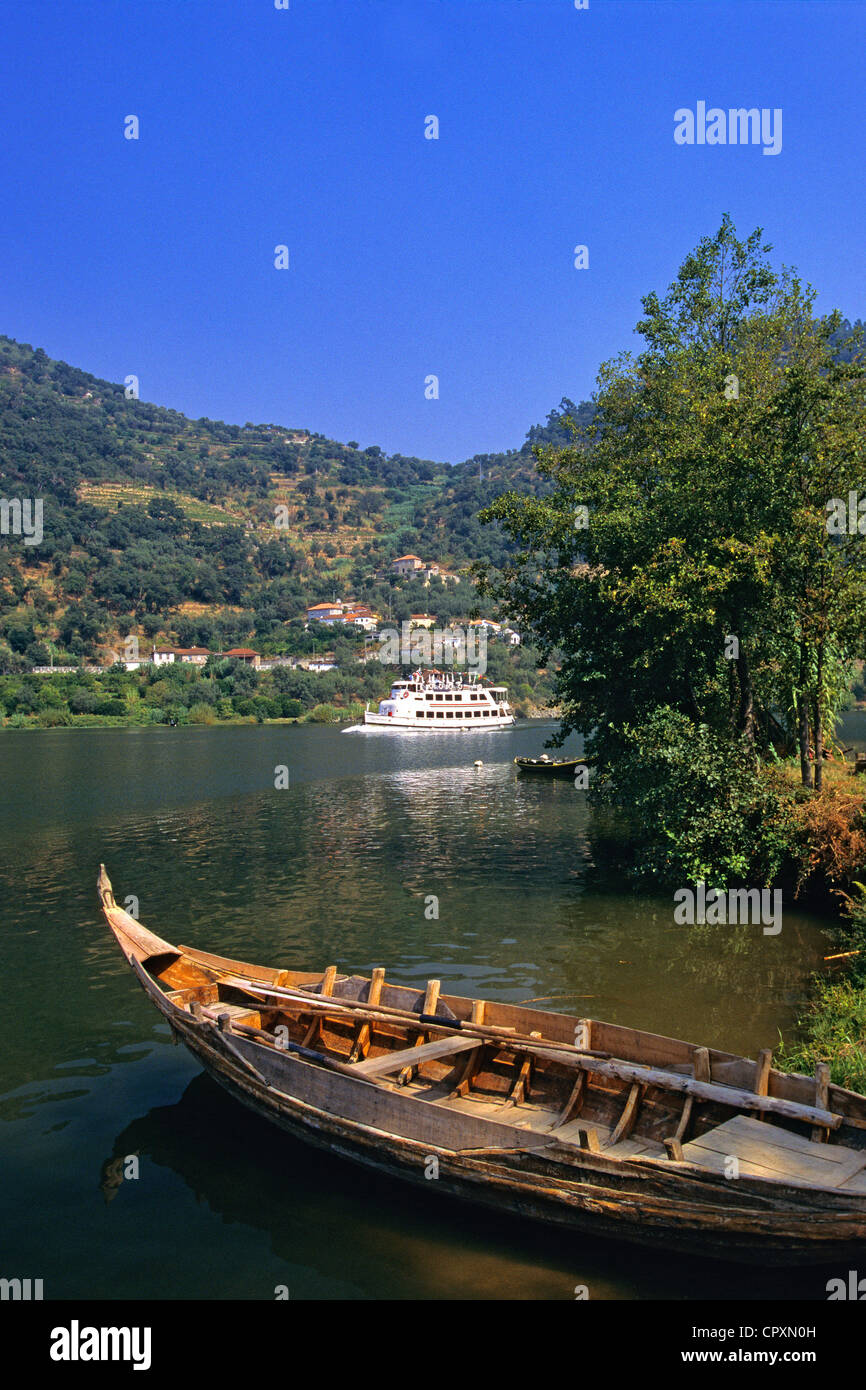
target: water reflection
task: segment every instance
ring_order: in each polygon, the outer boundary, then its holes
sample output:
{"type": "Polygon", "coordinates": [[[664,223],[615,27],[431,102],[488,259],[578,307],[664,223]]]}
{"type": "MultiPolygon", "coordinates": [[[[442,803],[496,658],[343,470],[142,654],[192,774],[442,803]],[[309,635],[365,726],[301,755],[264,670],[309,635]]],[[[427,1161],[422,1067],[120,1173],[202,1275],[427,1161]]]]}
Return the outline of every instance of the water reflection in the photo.
{"type": "MultiPolygon", "coordinates": [[[[270,963],[367,971],[384,964],[390,977],[419,985],[436,976],[447,991],[581,1012],[753,1054],[794,1022],[808,975],[825,953],[823,923],[806,912],[786,910],[781,936],[764,938],[760,928],[677,928],[670,901],[600,885],[592,871],[592,843],[585,801],[567,782],[541,783],[516,776],[513,756],[540,753],[551,728],[525,726],[509,734],[425,740],[352,737],[315,727],[26,733],[0,736],[0,881],[5,973],[23,987],[7,993],[0,1058],[0,1189],[4,1194],[4,1248],[11,1265],[27,1270],[38,1248],[48,1297],[271,1297],[274,1283],[289,1283],[293,1297],[572,1297],[575,1283],[589,1282],[594,1297],[741,1297],[741,1276],[604,1242],[569,1244],[547,1232],[418,1194],[316,1153],[250,1116],[199,1074],[196,1062],[169,1038],[98,919],[94,884],[99,860],[107,863],[119,898],[136,894],[142,919],[167,938],[270,963]],[[116,1185],[107,1206],[97,1181],[104,1163],[140,1151],[142,1178],[116,1185]],[[290,787],[274,790],[275,765],[289,765],[290,787]],[[424,912],[433,894],[439,916],[424,912]]],[[[811,1276],[791,1276],[796,1296],[811,1297],[811,1276]]],[[[858,715],[844,737],[854,743],[866,724],[858,715]]]]}
{"type": "MultiPolygon", "coordinates": [[[[290,1289],[291,1297],[304,1297],[309,1286],[326,1287],[339,1297],[431,1299],[573,1299],[575,1284],[587,1283],[593,1298],[687,1298],[695,1296],[697,1280],[701,1298],[766,1298],[767,1271],[704,1261],[551,1230],[517,1218],[504,1221],[495,1214],[412,1188],[358,1166],[346,1164],[278,1132],[266,1122],[244,1112],[229,1124],[234,1105],[208,1077],[199,1075],[176,1103],[144,1112],[120,1132],[102,1166],[100,1184],[106,1200],[135,1200],[131,1185],[120,1177],[125,1156],[135,1153],[146,1163],[171,1171],[224,1225],[245,1227],[265,1238],[269,1252],[293,1272],[303,1271],[302,1282],[290,1289]]],[[[773,1298],[824,1298],[827,1273],[813,1269],[772,1271],[773,1298]]],[[[232,1297],[274,1297],[268,1273],[244,1267],[235,1271],[232,1297]]]]}

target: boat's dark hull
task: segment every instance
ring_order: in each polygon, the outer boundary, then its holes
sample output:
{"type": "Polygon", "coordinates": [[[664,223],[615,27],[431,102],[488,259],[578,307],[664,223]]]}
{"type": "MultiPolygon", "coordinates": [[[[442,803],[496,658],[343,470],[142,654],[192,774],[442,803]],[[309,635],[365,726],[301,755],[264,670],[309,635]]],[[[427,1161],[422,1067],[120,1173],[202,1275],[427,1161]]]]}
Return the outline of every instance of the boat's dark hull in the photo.
{"type": "Polygon", "coordinates": [[[527,775],[539,775],[545,777],[560,777],[574,779],[576,769],[581,766],[589,766],[581,762],[579,759],[545,763],[538,761],[523,761],[515,759],[515,764],[521,773],[527,775]]]}
{"type": "MultiPolygon", "coordinates": [[[[655,1165],[643,1171],[591,1153],[567,1160],[547,1157],[540,1142],[535,1150],[493,1157],[444,1147],[428,1135],[412,1135],[418,1124],[410,1112],[425,1103],[389,1094],[386,1122],[394,1127],[396,1110],[405,1110],[404,1134],[387,1133],[361,1116],[374,1098],[356,1094],[353,1105],[346,1100],[351,1089],[370,1089],[328,1074],[302,1060],[284,1059],[295,1073],[290,1094],[267,1086],[208,1043],[207,1032],[171,1017],[171,1009],[163,1009],[177,1034],[216,1082],[237,1101],[299,1140],[440,1195],[444,1194],[587,1235],[612,1238],[646,1247],[674,1249],[715,1259],[767,1265],[823,1264],[862,1256],[866,1237],[866,1212],[857,1217],[831,1209],[794,1210],[790,1193],[779,1192],[775,1210],[757,1198],[741,1180],[738,1200],[701,1175],[690,1182],[655,1165]],[[436,1177],[429,1176],[434,1158],[436,1177]]],[[[232,1044],[266,1073],[272,1062],[267,1050],[235,1037],[232,1044]]],[[[467,1137],[477,1144],[476,1121],[467,1120],[467,1137]]]]}
{"type": "MultiPolygon", "coordinates": [[[[325,976],[269,969],[170,945],[117,907],[106,876],[99,886],[109,926],[148,998],[210,1075],[238,1101],[294,1136],[404,1181],[566,1229],[719,1258],[769,1264],[820,1264],[857,1258],[866,1244],[866,1185],[852,1175],[866,1166],[864,1099],[832,1085],[812,1104],[809,1079],[763,1070],[775,1093],[746,1093],[739,1088],[757,1072],[758,1064],[715,1050],[703,1059],[714,1068],[712,1083],[705,1084],[659,1064],[697,1071],[690,1044],[601,1022],[592,1023],[516,1006],[490,1004],[486,1023],[470,1023],[471,1000],[438,994],[438,1040],[419,1046],[431,1013],[420,1004],[426,993],[395,985],[363,1009],[382,1009],[386,1032],[414,1001],[407,1039],[383,1051],[381,1024],[373,1057],[347,1063],[346,1031],[359,1049],[366,1015],[352,1013],[351,999],[370,996],[372,981],[327,972],[334,1005],[325,1005],[325,976]],[[733,1107],[830,1129],[845,1140],[833,1150],[806,1143],[810,1164],[844,1163],[836,1177],[862,1185],[847,1192],[830,1182],[802,1181],[802,1169],[786,1166],[768,1181],[761,1167],[732,1179],[681,1151],[673,1158],[640,1148],[626,1153],[621,1137],[639,1091],[654,1085],[669,1099],[690,1088],[702,1108],[701,1134],[727,1134],[719,1124],[733,1107]],[[454,1059],[477,1060],[486,1052],[515,1055],[504,1064],[511,1092],[498,1091],[496,1102],[452,1102],[468,1084],[454,1059]],[[591,1026],[598,1035],[577,1071],[593,1072],[602,1083],[580,1118],[578,1139],[564,1125],[579,1089],[565,1039],[591,1026]],[[258,1000],[305,992],[299,1003],[303,1046],[261,1029],[258,1000]],[[524,1108],[523,1080],[530,1062],[518,1039],[532,1028],[550,1051],[534,1059],[532,1098],[568,1063],[554,1110],[524,1108]],[[334,1031],[309,1045],[321,1023],[308,1018],[320,1006],[352,1021],[329,1026],[343,1031],[343,1047],[334,1031]],[[613,1106],[609,1143],[603,1148],[593,1137],[607,1103],[613,1106]],[[406,1083],[382,1085],[376,1075],[403,1071],[406,1083]],[[435,1072],[414,1084],[413,1057],[435,1072]],[[497,1035],[485,1043],[472,1026],[497,1035]],[[638,1055],[641,1063],[608,1060],[638,1055]]],[[[749,1121],[760,1145],[765,1135],[804,1147],[789,1130],[749,1121]]],[[[679,1113],[661,1108],[659,1122],[667,1133],[679,1113]]]]}

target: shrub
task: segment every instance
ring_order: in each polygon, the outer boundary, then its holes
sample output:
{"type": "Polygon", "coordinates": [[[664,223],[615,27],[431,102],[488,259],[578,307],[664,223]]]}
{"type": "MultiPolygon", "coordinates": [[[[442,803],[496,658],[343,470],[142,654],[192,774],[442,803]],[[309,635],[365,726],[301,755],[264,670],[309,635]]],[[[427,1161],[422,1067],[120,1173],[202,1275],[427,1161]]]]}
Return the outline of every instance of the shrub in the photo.
{"type": "Polygon", "coordinates": [[[121,717],[126,715],[127,711],[126,702],[120,699],[113,698],[111,699],[103,700],[96,704],[93,713],[102,716],[106,716],[121,717]]]}
{"type": "Polygon", "coordinates": [[[190,707],[188,714],[188,722],[192,724],[201,725],[214,725],[217,721],[217,717],[213,706],[204,702],[198,702],[190,707]]]}
{"type": "Polygon", "coordinates": [[[299,699],[284,697],[282,701],[282,716],[288,718],[297,718],[301,716],[304,708],[302,703],[299,699]]]}
{"type": "Polygon", "coordinates": [[[36,718],[36,724],[40,727],[59,727],[72,725],[73,721],[72,716],[65,710],[55,708],[42,711],[36,718]]]}
{"type": "Polygon", "coordinates": [[[345,712],[340,710],[332,704],[317,704],[309,713],[307,717],[310,722],[333,723],[338,722],[345,717],[345,712]]]}
{"type": "Polygon", "coordinates": [[[810,795],[794,804],[792,812],[797,824],[803,863],[801,879],[818,874],[832,885],[848,887],[866,866],[866,800],[859,788],[851,791],[837,785],[824,786],[820,793],[810,795]]]}
{"type": "Polygon", "coordinates": [[[93,690],[84,688],[74,690],[69,699],[69,707],[74,714],[89,714],[94,712],[101,699],[93,690]]]}
{"type": "Polygon", "coordinates": [[[634,857],[632,871],[636,876],[667,884],[703,883],[721,888],[733,882],[770,883],[796,851],[797,837],[790,805],[758,772],[750,749],[724,741],[706,725],[697,726],[685,715],[663,705],[641,726],[626,726],[616,741],[616,754],[592,791],[593,799],[618,809],[629,821],[634,857]]]}

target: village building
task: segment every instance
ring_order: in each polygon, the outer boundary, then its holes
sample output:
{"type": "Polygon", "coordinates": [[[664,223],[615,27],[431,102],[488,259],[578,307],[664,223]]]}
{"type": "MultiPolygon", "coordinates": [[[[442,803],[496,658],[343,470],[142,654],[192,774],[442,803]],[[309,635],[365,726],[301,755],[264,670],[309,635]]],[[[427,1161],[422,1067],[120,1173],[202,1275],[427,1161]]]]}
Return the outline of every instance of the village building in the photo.
{"type": "Polygon", "coordinates": [[[192,647],[190,648],[178,648],[174,649],[176,658],[182,663],[202,666],[205,665],[210,655],[210,651],[206,648],[200,647],[192,647]]]}
{"type": "Polygon", "coordinates": [[[421,558],[413,554],[409,554],[393,559],[392,565],[393,571],[398,575],[402,576],[414,574],[425,569],[425,563],[421,558]]]}
{"type": "Polygon", "coordinates": [[[337,669],[337,665],[332,658],[332,655],[326,653],[323,657],[298,660],[295,664],[297,669],[302,669],[314,673],[321,673],[337,669]],[[330,655],[332,659],[328,659],[330,655]]]}
{"type": "Polygon", "coordinates": [[[267,671],[282,667],[294,667],[295,663],[293,659],[285,656],[274,656],[260,659],[256,668],[260,671],[267,671]]]}
{"type": "Polygon", "coordinates": [[[340,623],[367,631],[374,631],[381,620],[379,615],[374,613],[367,605],[356,601],[324,603],[311,606],[307,610],[307,623],[318,622],[330,625],[340,623]]]}
{"type": "MultiPolygon", "coordinates": [[[[443,568],[439,563],[434,561],[426,562],[416,555],[412,554],[407,554],[392,561],[392,571],[396,576],[417,578],[422,580],[425,587],[429,587],[432,579],[439,578],[446,582],[451,582],[457,584],[461,582],[459,576],[443,568]]],[[[382,574],[376,574],[375,578],[383,578],[382,574]]]]}
{"type": "Polygon", "coordinates": [[[343,611],[343,604],[339,602],[319,603],[307,608],[307,621],[312,622],[316,621],[331,624],[342,619],[343,611]]]}
{"type": "Polygon", "coordinates": [[[374,613],[368,609],[360,609],[345,617],[344,621],[349,625],[367,632],[372,632],[376,630],[381,621],[380,615],[374,613]]]}
{"type": "Polygon", "coordinates": [[[258,668],[261,659],[260,654],[252,649],[241,647],[237,647],[218,654],[222,657],[240,661],[247,665],[258,668]]]}

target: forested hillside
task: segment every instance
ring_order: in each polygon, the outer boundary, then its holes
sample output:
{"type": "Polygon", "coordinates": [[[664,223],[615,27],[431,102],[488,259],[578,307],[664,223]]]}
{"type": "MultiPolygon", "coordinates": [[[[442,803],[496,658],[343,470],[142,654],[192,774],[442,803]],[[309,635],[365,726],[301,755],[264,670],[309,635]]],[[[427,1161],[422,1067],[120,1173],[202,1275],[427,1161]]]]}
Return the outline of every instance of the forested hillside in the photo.
{"type": "Polygon", "coordinates": [[[126,396],[124,385],[106,382],[10,338],[0,337],[0,497],[43,499],[43,536],[39,545],[25,546],[17,535],[0,536],[0,669],[11,670],[48,660],[49,644],[56,659],[96,659],[126,635],[220,648],[251,641],[264,653],[286,650],[287,633],[312,602],[351,595],[398,621],[420,610],[446,620],[488,613],[467,576],[470,563],[503,561],[511,545],[500,528],[480,525],[476,513],[507,487],[536,492],[547,485],[535,472],[532,443],[567,439],[562,413],[576,408],[564,400],[518,449],[450,465],[336,442],[305,428],[189,419],[175,411],[126,396]],[[463,583],[393,581],[390,560],[409,551],[460,575],[463,583]]]}

